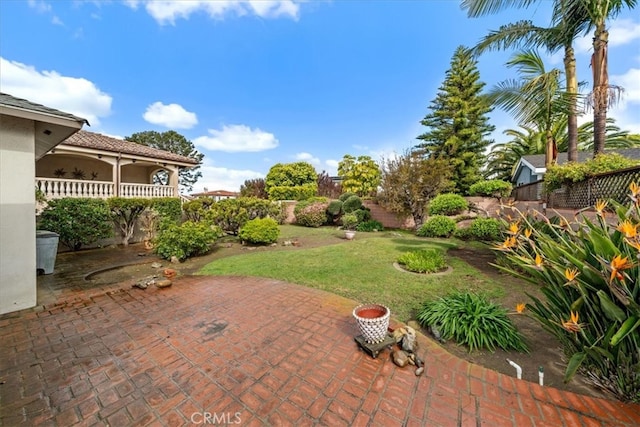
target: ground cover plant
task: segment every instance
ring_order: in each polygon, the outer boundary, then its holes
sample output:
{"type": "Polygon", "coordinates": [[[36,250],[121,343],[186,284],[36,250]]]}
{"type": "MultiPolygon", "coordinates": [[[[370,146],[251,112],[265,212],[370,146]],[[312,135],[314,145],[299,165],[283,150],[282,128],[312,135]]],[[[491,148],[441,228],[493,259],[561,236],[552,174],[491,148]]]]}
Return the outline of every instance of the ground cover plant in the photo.
{"type": "Polygon", "coordinates": [[[423,327],[437,326],[444,339],[454,339],[458,344],[465,345],[472,351],[485,348],[493,352],[496,347],[506,350],[512,349],[524,352],[528,350],[523,338],[509,318],[507,310],[500,306],[491,302],[483,295],[465,292],[455,292],[443,297],[425,303],[417,318],[423,327]]]}
{"type": "Polygon", "coordinates": [[[399,256],[397,262],[407,270],[418,273],[435,273],[446,269],[447,265],[444,257],[441,251],[436,249],[423,249],[407,252],[399,256]]]}

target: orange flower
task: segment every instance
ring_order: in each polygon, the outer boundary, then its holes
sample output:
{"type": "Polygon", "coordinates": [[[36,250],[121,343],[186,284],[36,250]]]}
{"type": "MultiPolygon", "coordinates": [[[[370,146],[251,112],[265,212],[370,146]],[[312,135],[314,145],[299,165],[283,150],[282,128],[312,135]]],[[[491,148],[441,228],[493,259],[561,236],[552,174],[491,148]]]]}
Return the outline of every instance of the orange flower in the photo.
{"type": "Polygon", "coordinates": [[[517,246],[517,242],[515,236],[511,236],[513,237],[508,237],[502,244],[497,246],[497,249],[503,250],[507,250],[513,247],[517,246]]]}
{"type": "Polygon", "coordinates": [[[610,283],[616,278],[622,281],[623,276],[618,272],[633,267],[633,263],[629,262],[627,257],[622,258],[621,255],[617,255],[610,261],[610,266],[612,270],[610,278],[610,283]]]}
{"type": "Polygon", "coordinates": [[[524,234],[527,239],[529,239],[532,233],[532,230],[528,228],[524,230],[524,234]]]}
{"type": "Polygon", "coordinates": [[[570,283],[574,281],[576,277],[580,274],[578,270],[575,268],[571,269],[567,268],[564,273],[566,278],[569,281],[566,283],[570,283]]]}
{"type": "Polygon", "coordinates": [[[543,268],[543,258],[539,255],[541,254],[536,254],[535,261],[536,268],[541,269],[543,268]]]}
{"type": "Polygon", "coordinates": [[[526,307],[525,303],[518,303],[516,306],[516,312],[519,314],[523,313],[526,307]]]}
{"type": "Polygon", "coordinates": [[[571,311],[571,319],[566,321],[562,323],[562,327],[566,330],[570,332],[576,333],[581,331],[584,325],[585,324],[582,324],[578,323],[579,319],[579,315],[578,312],[575,312],[571,311]]]}
{"type": "Polygon", "coordinates": [[[597,200],[595,207],[597,214],[598,215],[604,218],[605,216],[605,211],[604,211],[607,206],[608,202],[604,200],[598,199],[600,200],[597,200]]]}
{"type": "Polygon", "coordinates": [[[640,194],[640,187],[636,182],[632,182],[629,187],[630,190],[632,194],[630,195],[634,198],[637,198],[640,194]]]}
{"type": "Polygon", "coordinates": [[[627,238],[635,237],[637,234],[637,230],[638,224],[634,225],[627,219],[618,225],[617,230],[624,234],[627,238]]]}
{"type": "Polygon", "coordinates": [[[519,223],[517,222],[511,222],[509,226],[509,234],[517,234],[519,230],[519,223]]]}

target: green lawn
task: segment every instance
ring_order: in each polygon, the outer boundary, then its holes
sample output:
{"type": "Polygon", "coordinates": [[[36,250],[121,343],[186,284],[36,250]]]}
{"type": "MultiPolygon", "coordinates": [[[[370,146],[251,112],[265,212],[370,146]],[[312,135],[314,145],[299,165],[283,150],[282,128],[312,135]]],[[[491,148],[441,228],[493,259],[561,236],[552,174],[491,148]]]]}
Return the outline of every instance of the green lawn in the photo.
{"type": "Polygon", "coordinates": [[[482,290],[492,297],[500,297],[504,288],[464,262],[448,256],[447,261],[453,268],[453,273],[438,276],[420,275],[399,271],[392,264],[402,252],[425,248],[440,248],[445,251],[459,243],[453,240],[425,239],[401,232],[358,233],[355,241],[347,241],[342,238],[342,232],[332,228],[307,228],[289,225],[283,225],[279,242],[286,240],[299,240],[300,247],[286,247],[280,246],[264,250],[248,251],[240,255],[217,259],[204,267],[198,274],[215,275],[241,275],[273,278],[327,291],[361,302],[375,302],[389,306],[396,318],[404,322],[415,317],[415,312],[424,301],[444,295],[455,289],[475,291],[482,290]]]}

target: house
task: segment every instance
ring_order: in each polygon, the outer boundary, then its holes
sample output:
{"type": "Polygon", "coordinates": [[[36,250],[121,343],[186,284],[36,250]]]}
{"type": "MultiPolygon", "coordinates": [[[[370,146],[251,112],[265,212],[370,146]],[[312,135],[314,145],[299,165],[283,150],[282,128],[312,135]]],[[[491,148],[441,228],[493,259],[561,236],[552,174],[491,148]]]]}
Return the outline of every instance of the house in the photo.
{"type": "MultiPolygon", "coordinates": [[[[515,186],[520,186],[542,180],[546,172],[545,159],[545,154],[538,154],[536,155],[527,155],[520,158],[514,169],[511,180],[515,186]]],[[[631,148],[627,149],[619,149],[608,151],[610,153],[617,153],[625,157],[640,160],[640,148],[631,148]]],[[[578,162],[585,162],[593,157],[593,152],[589,151],[580,151],[578,154],[578,162]]],[[[558,153],[557,164],[561,165],[567,163],[567,153],[558,153]]]]}
{"type": "Polygon", "coordinates": [[[80,130],[87,121],[83,118],[0,92],[0,314],[11,312],[36,306],[36,230],[34,181],[35,175],[35,163],[63,141],[80,130]]]}
{"type": "Polygon", "coordinates": [[[209,197],[214,199],[214,201],[219,201],[225,199],[233,199],[239,197],[239,193],[223,190],[208,191],[205,187],[205,191],[200,193],[195,193],[190,196],[195,197],[209,197]]]}
{"type": "Polygon", "coordinates": [[[168,197],[179,197],[178,176],[180,169],[194,167],[199,162],[192,158],[153,148],[140,144],[96,133],[81,130],[63,141],[60,145],[48,151],[36,164],[36,187],[42,191],[47,199],[69,197],[107,198],[112,197],[141,197],[145,198],[168,197]]]}

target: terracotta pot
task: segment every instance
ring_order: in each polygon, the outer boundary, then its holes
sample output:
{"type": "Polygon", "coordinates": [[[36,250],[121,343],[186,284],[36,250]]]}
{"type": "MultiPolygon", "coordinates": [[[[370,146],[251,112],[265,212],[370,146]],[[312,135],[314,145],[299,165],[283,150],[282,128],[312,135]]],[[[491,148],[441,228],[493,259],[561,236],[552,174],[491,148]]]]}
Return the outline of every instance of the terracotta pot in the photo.
{"type": "Polygon", "coordinates": [[[385,306],[377,304],[366,304],[356,307],[353,311],[353,315],[366,342],[371,343],[378,343],[383,341],[387,335],[390,316],[390,309],[385,306]]]}

